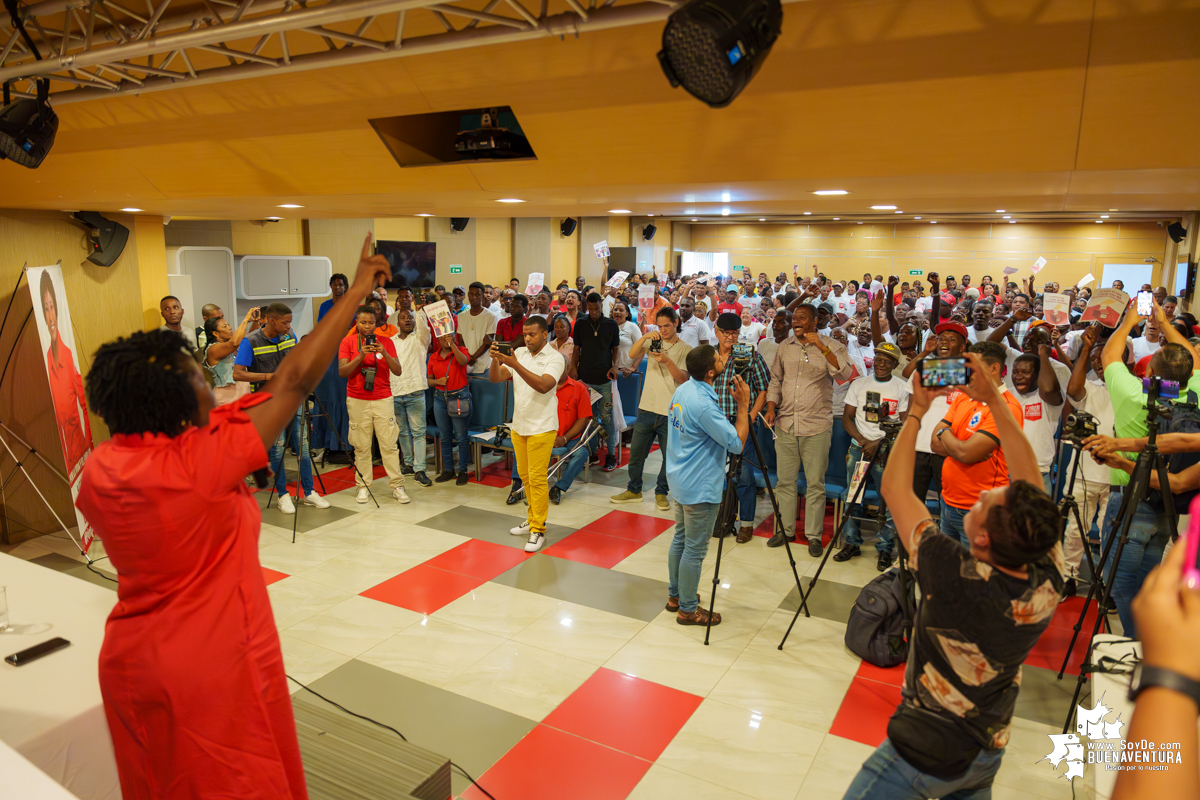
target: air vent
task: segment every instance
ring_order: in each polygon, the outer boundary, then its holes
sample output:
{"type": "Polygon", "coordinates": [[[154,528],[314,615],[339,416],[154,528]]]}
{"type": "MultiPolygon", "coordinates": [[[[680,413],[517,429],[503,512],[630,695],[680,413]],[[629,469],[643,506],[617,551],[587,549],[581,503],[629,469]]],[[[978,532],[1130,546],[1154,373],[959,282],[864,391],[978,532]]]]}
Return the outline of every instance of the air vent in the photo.
{"type": "Polygon", "coordinates": [[[368,120],[400,167],[412,167],[450,164],[526,160],[535,160],[536,156],[515,115],[509,106],[490,107],[373,119],[368,120]]]}

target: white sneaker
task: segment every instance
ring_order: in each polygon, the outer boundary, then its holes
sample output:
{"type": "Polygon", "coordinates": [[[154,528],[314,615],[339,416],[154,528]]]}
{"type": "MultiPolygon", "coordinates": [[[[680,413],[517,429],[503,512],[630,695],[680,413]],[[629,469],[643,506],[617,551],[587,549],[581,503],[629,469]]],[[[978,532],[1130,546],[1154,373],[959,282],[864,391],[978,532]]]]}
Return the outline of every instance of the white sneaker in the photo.
{"type": "Polygon", "coordinates": [[[538,551],[543,545],[545,538],[543,533],[530,531],[529,538],[524,548],[526,552],[533,553],[538,551]]]}
{"type": "Polygon", "coordinates": [[[356,501],[361,504],[365,504],[369,502],[369,493],[367,487],[362,487],[358,489],[356,501]]]}
{"type": "Polygon", "coordinates": [[[291,496],[287,494],[281,494],[278,499],[278,507],[281,513],[288,515],[295,514],[296,510],[291,496]]]}
{"type": "Polygon", "coordinates": [[[392,491],[392,496],[401,504],[406,504],[411,502],[410,498],[402,487],[398,487],[392,491]]]}
{"type": "Polygon", "coordinates": [[[516,536],[527,536],[530,532],[530,523],[526,520],[516,527],[510,529],[510,534],[516,536]]]}
{"type": "Polygon", "coordinates": [[[302,499],[302,503],[318,508],[329,508],[330,504],[314,490],[302,499]]]}

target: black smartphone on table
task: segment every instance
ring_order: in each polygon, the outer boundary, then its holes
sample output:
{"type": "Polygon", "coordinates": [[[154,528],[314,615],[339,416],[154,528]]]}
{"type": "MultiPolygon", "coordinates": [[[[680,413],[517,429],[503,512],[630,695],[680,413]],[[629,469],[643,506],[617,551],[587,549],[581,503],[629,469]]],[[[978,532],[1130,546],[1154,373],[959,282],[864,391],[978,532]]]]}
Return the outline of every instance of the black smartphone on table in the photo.
{"type": "Polygon", "coordinates": [[[48,641],[7,656],[5,662],[14,666],[22,666],[71,645],[65,638],[57,637],[48,641]]]}
{"type": "Polygon", "coordinates": [[[960,357],[949,357],[945,358],[929,358],[919,363],[921,375],[921,385],[927,388],[942,388],[968,385],[972,375],[972,369],[967,358],[960,357]]]}

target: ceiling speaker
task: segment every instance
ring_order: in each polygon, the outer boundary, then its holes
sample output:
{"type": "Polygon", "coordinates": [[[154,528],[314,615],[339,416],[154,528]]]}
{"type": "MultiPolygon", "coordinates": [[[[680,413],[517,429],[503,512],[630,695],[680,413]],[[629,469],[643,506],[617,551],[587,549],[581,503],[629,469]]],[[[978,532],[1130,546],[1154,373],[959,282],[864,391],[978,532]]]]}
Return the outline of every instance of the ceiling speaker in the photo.
{"type": "Polygon", "coordinates": [[[1182,242],[1187,237],[1187,232],[1180,223],[1177,221],[1167,225],[1167,231],[1173,242],[1178,243],[1182,242]]]}
{"type": "Polygon", "coordinates": [[[87,227],[92,253],[87,259],[91,263],[105,267],[110,267],[121,254],[126,245],[129,235],[129,229],[118,223],[107,219],[97,212],[80,211],[74,213],[73,217],[87,227]]]}
{"type": "Polygon", "coordinates": [[[450,226],[452,231],[457,232],[462,232],[467,226],[469,222],[469,218],[450,218],[450,226]]]}
{"type": "Polygon", "coordinates": [[[573,218],[567,218],[561,223],[560,230],[562,236],[567,237],[571,236],[577,228],[577,221],[573,218]]]}
{"type": "Polygon", "coordinates": [[[654,236],[657,230],[656,226],[652,224],[649,224],[644,227],[642,234],[642,238],[645,240],[651,240],[654,236]]]}

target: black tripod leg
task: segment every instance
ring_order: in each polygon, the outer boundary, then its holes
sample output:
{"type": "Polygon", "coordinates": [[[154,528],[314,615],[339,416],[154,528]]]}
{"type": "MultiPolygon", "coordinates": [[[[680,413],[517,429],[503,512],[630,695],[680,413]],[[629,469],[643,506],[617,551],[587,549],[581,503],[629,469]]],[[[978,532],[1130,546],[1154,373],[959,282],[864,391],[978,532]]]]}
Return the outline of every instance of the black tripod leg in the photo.
{"type": "Polygon", "coordinates": [[[706,624],[704,644],[708,645],[715,605],[715,601],[719,580],[719,573],[724,539],[729,533],[737,513],[738,505],[736,490],[736,480],[740,470],[742,457],[738,454],[730,457],[725,488],[719,508],[714,530],[718,538],[718,548],[712,583],[712,591],[706,624]]]}
{"type": "MultiPolygon", "coordinates": [[[[353,452],[346,440],[342,438],[339,430],[332,424],[328,414],[323,404],[315,394],[312,397],[329,425],[331,431],[333,431],[339,442],[345,452],[353,452]]],[[[380,508],[379,504],[370,488],[370,484],[374,481],[367,481],[357,467],[356,460],[351,456],[351,466],[354,473],[362,480],[363,484],[376,507],[380,508]]]]}
{"type": "MultiPolygon", "coordinates": [[[[774,518],[773,533],[782,535],[783,529],[781,516],[778,503],[765,466],[765,459],[761,447],[754,430],[751,430],[750,435],[754,446],[758,469],[762,473],[767,494],[772,506],[774,518]]],[[[798,591],[803,595],[803,590],[796,566],[795,560],[786,537],[783,537],[784,546],[798,591]]],[[[751,464],[752,468],[757,465],[751,464]]]]}

